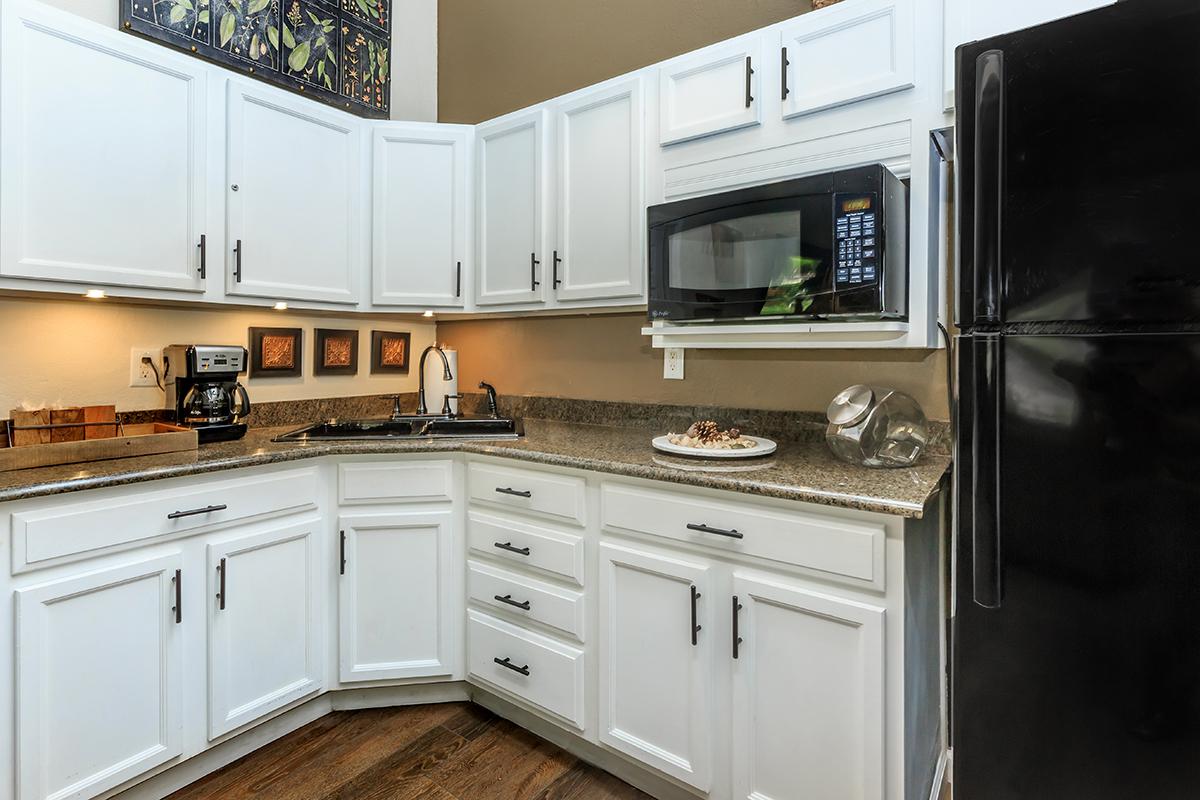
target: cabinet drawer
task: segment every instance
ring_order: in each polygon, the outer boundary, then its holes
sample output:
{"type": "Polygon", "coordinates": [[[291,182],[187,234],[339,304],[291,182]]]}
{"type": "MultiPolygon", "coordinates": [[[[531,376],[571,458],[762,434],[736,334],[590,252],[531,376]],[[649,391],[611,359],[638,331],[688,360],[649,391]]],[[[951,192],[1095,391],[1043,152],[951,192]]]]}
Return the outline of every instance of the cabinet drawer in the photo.
{"type": "Polygon", "coordinates": [[[315,467],[211,482],[192,487],[176,487],[151,491],[125,490],[119,493],[105,492],[104,498],[39,505],[27,511],[17,510],[12,517],[15,574],[74,556],[82,557],[106,548],[139,543],[166,535],[179,534],[204,527],[224,526],[254,517],[316,508],[320,491],[315,467]]]}
{"type": "Polygon", "coordinates": [[[556,629],[580,641],[584,640],[584,601],[581,593],[561,588],[493,566],[472,560],[468,564],[468,595],[470,599],[493,608],[506,611],[525,619],[532,620],[556,629]]]}
{"type": "Polygon", "coordinates": [[[468,540],[471,550],[569,579],[582,587],[584,574],[584,547],[582,538],[576,535],[486,514],[473,510],[468,516],[468,540]]]}
{"type": "Polygon", "coordinates": [[[582,478],[558,475],[546,472],[471,462],[468,469],[469,496],[473,502],[493,504],[537,514],[548,518],[581,526],[585,525],[585,483],[582,478]]]}
{"type": "Polygon", "coordinates": [[[469,675],[485,683],[502,689],[582,730],[584,726],[584,651],[502,621],[472,609],[468,614],[468,647],[469,675]]]}
{"type": "Polygon", "coordinates": [[[339,464],[339,504],[353,504],[379,502],[397,502],[448,501],[452,499],[452,462],[442,461],[378,462],[355,462],[339,464]]]}
{"type": "Polygon", "coordinates": [[[606,528],[638,532],[797,566],[882,590],[884,586],[884,560],[886,531],[883,525],[822,516],[806,512],[789,512],[615,483],[604,483],[601,490],[601,519],[606,528]]]}

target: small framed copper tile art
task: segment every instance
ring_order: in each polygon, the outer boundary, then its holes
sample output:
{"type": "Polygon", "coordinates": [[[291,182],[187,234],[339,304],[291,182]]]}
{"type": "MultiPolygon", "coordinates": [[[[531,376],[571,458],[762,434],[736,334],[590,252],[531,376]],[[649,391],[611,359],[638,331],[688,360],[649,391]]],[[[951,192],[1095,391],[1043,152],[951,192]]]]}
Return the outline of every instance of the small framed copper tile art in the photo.
{"type": "Polygon", "coordinates": [[[314,329],[314,375],[356,375],[358,371],[358,342],[359,332],[355,330],[318,329],[314,329]]]}
{"type": "Polygon", "coordinates": [[[411,342],[411,332],[393,332],[376,330],[372,332],[371,355],[371,373],[400,373],[407,374],[409,370],[411,342]]]}
{"type": "Polygon", "coordinates": [[[302,373],[302,362],[303,330],[298,328],[263,328],[251,327],[249,331],[250,345],[250,378],[271,377],[299,377],[302,373]]]}

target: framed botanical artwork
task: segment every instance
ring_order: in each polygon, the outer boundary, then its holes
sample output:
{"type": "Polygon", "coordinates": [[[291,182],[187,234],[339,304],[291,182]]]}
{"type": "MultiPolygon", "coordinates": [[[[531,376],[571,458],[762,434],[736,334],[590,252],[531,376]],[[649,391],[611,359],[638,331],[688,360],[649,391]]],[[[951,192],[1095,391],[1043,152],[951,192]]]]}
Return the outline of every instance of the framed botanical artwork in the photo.
{"type": "Polygon", "coordinates": [[[355,330],[318,329],[314,330],[314,375],[356,375],[358,370],[358,343],[359,332],[355,330]]]}
{"type": "Polygon", "coordinates": [[[408,373],[409,369],[411,342],[411,333],[407,332],[376,331],[372,331],[371,356],[371,373],[408,373]]]}
{"type": "Polygon", "coordinates": [[[265,328],[251,327],[249,331],[250,345],[250,370],[249,374],[251,378],[274,377],[299,377],[302,373],[302,361],[303,331],[298,328],[265,328]]]}

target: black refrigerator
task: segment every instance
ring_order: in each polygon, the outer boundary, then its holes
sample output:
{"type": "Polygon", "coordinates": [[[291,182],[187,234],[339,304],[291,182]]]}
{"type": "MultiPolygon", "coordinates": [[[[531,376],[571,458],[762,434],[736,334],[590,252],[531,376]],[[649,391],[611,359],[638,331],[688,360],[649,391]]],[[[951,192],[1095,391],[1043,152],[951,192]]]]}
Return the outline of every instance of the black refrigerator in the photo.
{"type": "Polygon", "coordinates": [[[1089,13],[963,46],[957,51],[957,373],[951,727],[955,800],[1195,800],[1200,797],[1200,3],[1195,0],[1128,0],[1089,13]]]}

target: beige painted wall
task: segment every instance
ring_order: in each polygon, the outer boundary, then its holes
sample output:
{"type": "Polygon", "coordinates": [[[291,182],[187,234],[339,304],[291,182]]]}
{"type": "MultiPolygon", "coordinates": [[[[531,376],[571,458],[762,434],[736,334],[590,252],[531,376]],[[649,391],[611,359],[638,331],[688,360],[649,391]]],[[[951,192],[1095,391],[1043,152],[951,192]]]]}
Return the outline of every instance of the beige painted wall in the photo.
{"type": "MultiPolygon", "coordinates": [[[[437,118],[437,0],[395,0],[393,15],[393,71],[391,113],[392,119],[434,122],[437,118]]],[[[117,0],[43,0],[48,4],[85,17],[110,28],[116,28],[119,24],[117,0]]]]}
{"type": "Polygon", "coordinates": [[[441,0],[439,6],[439,119],[445,122],[476,123],[665,59],[811,10],[811,0],[538,0],[441,0]]]}
{"type": "Polygon", "coordinates": [[[685,381],[662,379],[663,351],[653,349],[640,331],[645,319],[640,313],[586,317],[530,317],[504,320],[440,321],[437,338],[459,350],[460,390],[473,391],[481,379],[494,383],[501,394],[522,394],[602,400],[678,404],[705,404],[781,410],[823,411],[835,393],[853,383],[878,383],[911,393],[931,416],[944,419],[946,403],[945,363],[940,355],[916,351],[809,351],[789,350],[687,351],[685,358],[685,381]]]}
{"type": "Polygon", "coordinates": [[[248,326],[300,327],[304,329],[304,375],[298,378],[248,379],[247,387],[253,402],[365,395],[415,390],[417,383],[415,360],[408,376],[371,376],[369,369],[370,330],[375,329],[412,331],[412,347],[417,354],[434,339],[434,324],[421,320],[315,316],[263,310],[191,309],[147,307],[103,301],[0,298],[0,419],[23,401],[70,405],[115,403],[120,411],[163,407],[164,397],[160,389],[129,387],[130,348],[143,347],[159,350],[174,343],[248,344],[248,326]],[[359,374],[355,376],[312,376],[313,328],[359,329],[359,374]]]}

